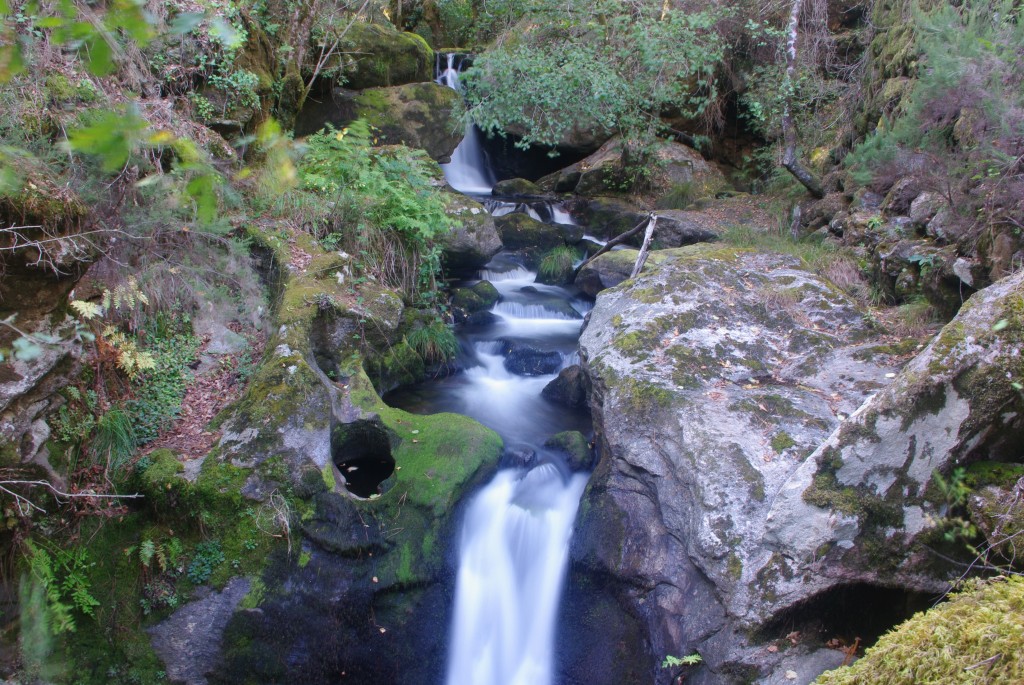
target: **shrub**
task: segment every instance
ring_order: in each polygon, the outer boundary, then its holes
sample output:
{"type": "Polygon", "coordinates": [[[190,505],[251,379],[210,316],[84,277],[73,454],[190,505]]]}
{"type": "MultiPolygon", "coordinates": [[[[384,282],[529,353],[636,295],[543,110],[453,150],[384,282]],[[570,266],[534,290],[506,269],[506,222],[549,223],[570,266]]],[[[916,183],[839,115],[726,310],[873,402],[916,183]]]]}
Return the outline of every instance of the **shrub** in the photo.
{"type": "Polygon", "coordinates": [[[303,189],[330,198],[333,204],[322,203],[320,217],[311,217],[311,225],[323,227],[341,237],[331,238],[332,243],[359,257],[359,264],[365,273],[392,287],[401,288],[415,299],[433,290],[440,263],[433,241],[452,226],[443,200],[434,186],[435,165],[424,152],[396,146],[382,151],[372,149],[370,127],[360,119],[340,131],[331,128],[307,138],[307,150],[299,168],[303,189]]]}
{"type": "Polygon", "coordinates": [[[220,543],[216,541],[206,541],[198,544],[195,549],[192,560],[187,568],[187,577],[194,585],[200,585],[206,582],[220,564],[224,562],[224,555],[220,543]]]}

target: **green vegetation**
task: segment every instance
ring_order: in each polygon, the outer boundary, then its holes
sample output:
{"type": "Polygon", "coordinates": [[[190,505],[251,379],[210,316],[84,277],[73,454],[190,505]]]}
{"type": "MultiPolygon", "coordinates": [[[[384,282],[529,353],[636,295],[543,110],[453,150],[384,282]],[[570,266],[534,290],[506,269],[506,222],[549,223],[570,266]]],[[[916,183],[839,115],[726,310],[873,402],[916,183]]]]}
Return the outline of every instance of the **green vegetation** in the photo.
{"type": "Polygon", "coordinates": [[[1024,680],[1024,663],[1016,657],[1024,647],[1024,633],[1019,629],[1024,617],[1024,577],[986,581],[972,581],[947,601],[915,616],[884,636],[853,665],[825,673],[816,680],[817,685],[912,685],[918,683],[948,683],[952,685],[984,682],[993,685],[1012,685],[1024,680]]]}
{"type": "Polygon", "coordinates": [[[442,321],[436,320],[427,326],[419,327],[408,334],[406,338],[408,344],[420,357],[427,364],[442,364],[453,360],[459,352],[459,343],[450,327],[442,321]]]}
{"type": "Polygon", "coordinates": [[[594,2],[535,0],[520,5],[522,20],[515,24],[514,37],[499,43],[478,58],[464,80],[472,119],[486,131],[502,131],[514,126],[526,132],[520,144],[555,145],[577,126],[623,132],[629,140],[647,143],[664,127],[650,112],[671,108],[688,117],[697,117],[717,98],[715,67],[725,50],[721,35],[713,29],[724,13],[721,9],[692,10],[652,1],[625,4],[612,0],[594,2]],[[578,117],[585,111],[589,120],[581,122],[578,117]]]}

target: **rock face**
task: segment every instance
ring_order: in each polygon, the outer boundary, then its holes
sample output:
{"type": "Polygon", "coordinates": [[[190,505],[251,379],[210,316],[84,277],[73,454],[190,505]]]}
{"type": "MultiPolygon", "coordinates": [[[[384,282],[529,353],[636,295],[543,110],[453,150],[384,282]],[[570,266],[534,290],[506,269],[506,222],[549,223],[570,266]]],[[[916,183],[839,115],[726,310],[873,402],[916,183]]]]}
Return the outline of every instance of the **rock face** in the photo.
{"type": "Polygon", "coordinates": [[[462,98],[456,91],[433,82],[367,89],[356,95],[354,102],[354,118],[363,118],[369,123],[380,130],[380,141],[388,143],[398,143],[425,150],[430,157],[441,163],[446,163],[463,137],[464,129],[460,119],[463,108],[462,98]]]}
{"type": "MultiPolygon", "coordinates": [[[[931,482],[933,471],[948,472],[956,462],[1018,460],[1024,400],[1013,384],[1024,375],[1024,272],[974,295],[941,334],[900,372],[854,305],[828,283],[798,267],[791,258],[710,244],[664,251],[636,279],[601,293],[581,340],[581,353],[591,379],[599,462],[584,497],[572,552],[577,578],[616,577],[620,602],[647,627],[652,655],[700,652],[706,664],[686,681],[728,684],[767,675],[780,666],[764,649],[749,648],[740,634],[772,629],[773,621],[794,606],[806,606],[850,586],[935,592],[959,573],[922,549],[948,504],[931,482]]],[[[650,668],[656,683],[668,677],[650,668]]]]}
{"type": "MultiPolygon", "coordinates": [[[[1019,460],[1019,437],[1024,426],[1024,399],[1013,384],[1024,375],[1024,318],[1024,272],[1007,278],[975,294],[926,349],[911,362],[888,388],[873,397],[832,434],[784,484],[769,513],[766,539],[790,568],[796,568],[829,550],[825,560],[856,566],[869,536],[883,539],[887,565],[874,572],[910,586],[932,587],[931,559],[915,544],[928,534],[928,518],[942,518],[948,502],[930,486],[935,472],[948,473],[954,465],[979,461],[1019,460]]],[[[842,580],[826,573],[803,585],[824,587],[842,580]]]]}
{"type": "MultiPolygon", "coordinates": [[[[686,654],[698,648],[708,665],[706,682],[727,683],[722,667],[749,674],[757,671],[740,652],[741,639],[729,628],[757,626],[796,598],[780,591],[779,555],[765,544],[765,527],[775,494],[839,422],[839,415],[851,413],[868,395],[885,385],[888,367],[860,358],[870,356],[870,328],[852,304],[825,281],[801,269],[794,258],[717,245],[700,245],[653,253],[640,277],[600,294],[579,346],[593,385],[591,401],[598,438],[599,463],[584,498],[572,552],[576,572],[586,577],[612,576],[620,581],[618,600],[646,625],[653,655],[686,654]]],[[[660,682],[669,677],[649,664],[650,678],[660,682]]]]}
{"type": "MultiPolygon", "coordinates": [[[[361,366],[367,350],[397,347],[403,311],[402,299],[379,285],[361,283],[359,298],[351,296],[337,279],[339,254],[323,252],[309,236],[299,236],[293,249],[305,252],[311,260],[285,268],[277,312],[277,328],[268,345],[270,350],[253,377],[242,399],[226,413],[220,445],[204,459],[199,483],[218,470],[236,473],[242,497],[265,506],[279,487],[288,487],[301,501],[303,516],[295,518],[297,549],[279,550],[267,560],[254,608],[236,610],[225,623],[222,647],[202,666],[211,681],[224,685],[257,682],[385,682],[415,684],[439,680],[444,659],[424,658],[424,654],[442,654],[445,635],[433,621],[446,621],[453,576],[448,565],[456,502],[497,467],[503,444],[495,433],[466,417],[452,414],[417,416],[384,405],[361,366]]],[[[273,253],[282,265],[291,253],[282,248],[273,253]]]]}

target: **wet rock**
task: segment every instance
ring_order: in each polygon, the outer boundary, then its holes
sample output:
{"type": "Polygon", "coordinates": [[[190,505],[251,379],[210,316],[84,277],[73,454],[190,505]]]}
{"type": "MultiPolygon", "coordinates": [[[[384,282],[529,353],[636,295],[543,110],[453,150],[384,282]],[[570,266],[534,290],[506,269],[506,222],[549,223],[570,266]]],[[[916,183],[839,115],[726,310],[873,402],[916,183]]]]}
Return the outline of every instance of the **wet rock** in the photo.
{"type": "MultiPolygon", "coordinates": [[[[637,206],[627,201],[618,198],[598,197],[577,204],[576,212],[587,229],[587,233],[603,239],[613,238],[648,220],[648,213],[640,210],[637,206]]],[[[642,236],[632,242],[639,246],[642,236]]]]}
{"type": "Polygon", "coordinates": [[[589,387],[589,380],[579,365],[573,365],[561,370],[556,378],[542,389],[542,395],[551,401],[573,407],[586,406],[589,387]]]}
{"type": "Polygon", "coordinates": [[[533,197],[543,195],[544,191],[532,182],[521,178],[515,178],[497,182],[492,189],[492,195],[500,197],[533,197]]]}
{"type": "Polygon", "coordinates": [[[235,578],[229,582],[221,592],[209,592],[203,597],[181,607],[161,623],[148,630],[151,636],[153,649],[166,665],[167,676],[170,680],[188,685],[207,685],[207,674],[221,661],[220,651],[223,634],[230,618],[250,589],[250,581],[245,578],[235,578]]]}
{"type": "Polygon", "coordinates": [[[584,435],[576,431],[565,431],[554,435],[545,442],[544,446],[564,456],[569,469],[574,472],[587,470],[592,466],[593,454],[591,446],[584,435]]]}
{"type": "Polygon", "coordinates": [[[484,280],[470,287],[454,288],[451,293],[451,306],[457,324],[467,320],[471,315],[488,310],[493,307],[501,297],[496,288],[488,281],[484,280]]]}
{"type": "Polygon", "coordinates": [[[827,575],[832,581],[873,572],[863,566],[812,568],[810,559],[788,567],[764,538],[774,494],[845,417],[885,384],[891,367],[856,356],[872,339],[872,328],[853,302],[788,256],[755,253],[727,245],[703,244],[655,252],[639,277],[600,293],[580,341],[581,355],[593,386],[591,397],[599,460],[585,495],[572,552],[576,565],[616,579],[619,599],[644,622],[650,637],[650,654],[702,653],[710,669],[757,676],[763,663],[743,649],[740,631],[761,625],[782,608],[811,596],[819,588],[803,585],[806,575],[827,575]]]}
{"type": "Polygon", "coordinates": [[[567,224],[560,224],[553,224],[561,234],[562,238],[566,244],[574,245],[580,242],[583,238],[586,229],[582,226],[567,224]]]}
{"type": "Polygon", "coordinates": [[[502,241],[496,229],[494,220],[482,205],[461,194],[455,193],[447,193],[447,213],[455,222],[454,229],[438,237],[442,250],[442,264],[447,274],[454,276],[463,275],[470,276],[489,262],[491,258],[502,249],[502,241]]]}
{"type": "Polygon", "coordinates": [[[505,250],[524,250],[538,254],[557,246],[565,244],[558,229],[551,225],[540,222],[524,213],[515,212],[493,219],[505,250]]]}
{"type": "Polygon", "coordinates": [[[544,351],[524,345],[514,345],[507,351],[504,361],[505,368],[512,373],[526,376],[545,375],[555,373],[562,364],[562,355],[555,351],[544,351]]]}

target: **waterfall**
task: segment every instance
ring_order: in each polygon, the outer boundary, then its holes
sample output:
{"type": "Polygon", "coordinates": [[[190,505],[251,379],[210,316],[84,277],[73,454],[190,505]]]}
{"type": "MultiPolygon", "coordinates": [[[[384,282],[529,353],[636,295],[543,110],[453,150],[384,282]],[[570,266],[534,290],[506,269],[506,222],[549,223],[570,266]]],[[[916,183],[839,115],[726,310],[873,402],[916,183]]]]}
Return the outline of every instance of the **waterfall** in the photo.
{"type": "Polygon", "coordinates": [[[462,537],[456,589],[455,627],[446,685],[551,685],[553,678],[555,625],[573,522],[587,476],[578,474],[565,479],[557,466],[547,462],[528,471],[508,469],[500,472],[475,498],[468,510],[462,537]]]}
{"type": "MultiPolygon", "coordinates": [[[[452,154],[450,163],[440,165],[446,179],[453,188],[461,192],[471,194],[490,194],[495,182],[493,175],[488,166],[481,142],[481,131],[471,122],[467,122],[464,138],[452,154]]],[[[457,91],[461,91],[455,53],[447,53],[446,58],[446,67],[439,74],[436,80],[439,84],[444,85],[457,91]]]]}

